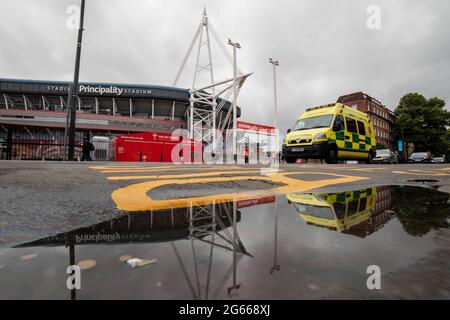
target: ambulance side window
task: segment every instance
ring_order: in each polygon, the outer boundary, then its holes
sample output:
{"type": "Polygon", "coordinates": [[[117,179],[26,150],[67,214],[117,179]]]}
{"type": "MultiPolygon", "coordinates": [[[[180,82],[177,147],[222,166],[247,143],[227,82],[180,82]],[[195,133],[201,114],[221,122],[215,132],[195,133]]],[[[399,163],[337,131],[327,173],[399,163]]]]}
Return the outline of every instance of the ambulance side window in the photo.
{"type": "Polygon", "coordinates": [[[344,125],[344,121],[342,116],[341,115],[337,115],[335,120],[333,128],[333,131],[337,131],[336,132],[345,130],[344,125]]]}
{"type": "Polygon", "coordinates": [[[335,202],[333,205],[335,212],[337,218],[339,219],[343,219],[345,217],[345,213],[346,207],[345,203],[339,202],[335,202]]]}
{"type": "Polygon", "coordinates": [[[353,133],[358,133],[357,128],[356,120],[348,117],[346,117],[346,121],[347,131],[353,133]]]}
{"type": "Polygon", "coordinates": [[[367,197],[364,197],[360,199],[359,209],[360,213],[361,211],[365,211],[367,207],[367,197]]]}
{"type": "Polygon", "coordinates": [[[347,217],[351,216],[357,213],[358,211],[358,199],[357,199],[349,202],[348,205],[347,217]]]}
{"type": "Polygon", "coordinates": [[[362,135],[366,135],[366,132],[364,123],[360,121],[358,121],[357,124],[358,124],[359,134],[362,135]]]}

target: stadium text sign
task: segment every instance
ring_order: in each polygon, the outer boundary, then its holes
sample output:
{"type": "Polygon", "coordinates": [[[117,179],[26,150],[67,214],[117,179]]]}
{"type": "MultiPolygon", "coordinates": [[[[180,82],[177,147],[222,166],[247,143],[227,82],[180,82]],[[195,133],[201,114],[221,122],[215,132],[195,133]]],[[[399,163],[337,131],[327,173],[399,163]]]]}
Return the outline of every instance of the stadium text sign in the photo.
{"type": "MultiPolygon", "coordinates": [[[[118,96],[122,96],[123,94],[140,95],[148,95],[152,94],[152,90],[143,88],[124,88],[116,86],[87,85],[81,84],[79,87],[79,94],[88,94],[105,95],[103,94],[118,96]]],[[[62,92],[67,93],[70,88],[66,85],[47,85],[47,91],[52,92],[62,92]]]]}
{"type": "Polygon", "coordinates": [[[79,88],[79,92],[82,93],[93,93],[102,95],[106,93],[107,94],[113,94],[118,96],[122,95],[124,89],[123,88],[119,88],[115,86],[111,86],[107,87],[100,86],[80,85],[79,88]]]}

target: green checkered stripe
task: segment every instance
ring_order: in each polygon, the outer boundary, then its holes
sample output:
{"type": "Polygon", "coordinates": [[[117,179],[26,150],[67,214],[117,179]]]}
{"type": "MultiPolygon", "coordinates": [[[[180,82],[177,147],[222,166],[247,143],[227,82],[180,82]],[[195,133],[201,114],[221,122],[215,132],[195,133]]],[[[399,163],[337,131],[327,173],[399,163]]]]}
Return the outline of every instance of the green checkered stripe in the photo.
{"type": "Polygon", "coordinates": [[[354,150],[369,151],[371,147],[371,137],[369,136],[364,136],[365,138],[364,139],[360,139],[359,135],[353,133],[351,136],[351,141],[346,141],[344,131],[341,131],[336,133],[336,139],[329,139],[329,142],[335,142],[340,141],[344,142],[344,148],[354,150]]]}
{"type": "Polygon", "coordinates": [[[347,197],[348,195],[348,201],[354,200],[366,197],[372,196],[373,194],[372,190],[370,187],[369,189],[357,191],[337,193],[338,194],[328,194],[328,196],[336,196],[336,201],[339,202],[346,202],[347,197]]]}

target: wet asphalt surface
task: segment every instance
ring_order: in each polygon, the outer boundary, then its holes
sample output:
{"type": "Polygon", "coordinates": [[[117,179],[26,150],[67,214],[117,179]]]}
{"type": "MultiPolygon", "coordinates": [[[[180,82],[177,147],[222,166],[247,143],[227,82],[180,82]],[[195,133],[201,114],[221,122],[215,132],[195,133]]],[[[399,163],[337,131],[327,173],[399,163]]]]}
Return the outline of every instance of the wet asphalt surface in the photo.
{"type": "MultiPolygon", "coordinates": [[[[15,287],[9,291],[0,290],[0,298],[48,298],[65,299],[69,296],[65,287],[65,273],[60,271],[67,267],[68,245],[75,238],[77,261],[94,260],[97,265],[86,272],[86,290],[78,293],[78,298],[135,298],[139,299],[206,298],[197,292],[181,270],[193,272],[191,240],[200,240],[199,255],[207,258],[210,251],[203,238],[192,236],[186,228],[186,208],[130,213],[118,209],[111,195],[115,190],[148,181],[183,179],[190,180],[189,174],[202,174],[201,179],[208,179],[213,176],[228,179],[190,184],[164,184],[150,190],[147,194],[160,201],[209,195],[258,191],[260,195],[274,196],[273,189],[283,184],[278,182],[257,180],[262,176],[258,166],[185,166],[177,167],[162,164],[17,162],[0,162],[0,287],[15,287]],[[124,255],[157,259],[158,263],[135,271],[118,258],[124,255]],[[26,286],[26,281],[36,279],[27,275],[35,268],[45,271],[37,274],[44,279],[33,287],[26,286]],[[109,234],[118,237],[119,246],[104,241],[109,234]],[[121,225],[135,232],[122,234],[121,225]],[[148,219],[151,219],[151,233],[147,235],[148,219]],[[54,286],[44,286],[48,281],[61,283],[54,286]],[[118,283],[104,280],[122,278],[118,283]],[[250,177],[243,180],[236,180],[240,176],[250,177]],[[174,228],[178,220],[181,228],[174,228]]],[[[296,172],[289,177],[315,183],[341,175],[364,179],[303,190],[299,193],[330,194],[369,190],[376,186],[380,195],[391,194],[392,207],[387,206],[380,216],[362,217],[355,228],[336,230],[300,214],[305,206],[288,200],[289,193],[278,194],[276,200],[252,200],[254,205],[239,207],[238,224],[242,245],[237,270],[242,287],[229,283],[233,269],[228,267],[232,261],[228,250],[222,248],[215,251],[214,265],[221,265],[211,273],[216,290],[208,298],[240,299],[357,298],[426,298],[449,299],[450,244],[449,221],[450,165],[296,165],[280,165],[281,172],[296,172]],[[365,267],[376,263],[382,266],[384,283],[382,291],[367,291],[365,267]],[[279,227],[276,243],[274,237],[274,225],[279,227]],[[280,261],[274,261],[274,247],[278,248],[276,254],[280,261]],[[279,219],[274,223],[275,211],[279,219]]],[[[222,217],[221,233],[231,229],[232,222],[222,217]]],[[[379,196],[380,205],[385,204],[379,196]]]]}
{"type": "MultiPolygon", "coordinates": [[[[241,175],[262,176],[258,166],[247,165],[235,166],[223,166],[219,168],[212,166],[194,165],[177,168],[167,164],[105,163],[74,163],[40,162],[0,161],[0,201],[2,205],[0,209],[0,248],[15,245],[60,232],[94,224],[116,217],[120,212],[110,197],[114,190],[147,180],[167,179],[163,177],[138,180],[121,180],[115,181],[107,180],[107,177],[146,175],[180,175],[192,173],[208,173],[221,172],[230,180],[214,187],[202,184],[195,186],[164,186],[150,191],[154,198],[167,199],[201,194],[202,190],[208,194],[221,193],[228,188],[237,191],[256,189],[270,189],[270,185],[258,181],[236,184],[232,178],[241,175]],[[95,166],[126,167],[128,166],[149,169],[157,167],[156,171],[147,172],[126,170],[109,172],[89,168],[95,166]],[[228,170],[234,172],[249,170],[254,170],[254,173],[227,174],[228,170]],[[168,170],[162,168],[167,166],[168,170]]],[[[450,193],[450,170],[445,170],[449,165],[335,165],[294,164],[296,165],[281,165],[279,170],[307,172],[301,179],[314,180],[319,176],[307,173],[324,174],[328,173],[364,177],[369,179],[346,184],[332,185],[315,190],[338,191],[344,186],[359,187],[405,184],[439,188],[439,190],[450,193]],[[430,179],[438,182],[426,183],[410,182],[415,179],[430,179]],[[391,171],[405,172],[395,174],[391,171]]]]}

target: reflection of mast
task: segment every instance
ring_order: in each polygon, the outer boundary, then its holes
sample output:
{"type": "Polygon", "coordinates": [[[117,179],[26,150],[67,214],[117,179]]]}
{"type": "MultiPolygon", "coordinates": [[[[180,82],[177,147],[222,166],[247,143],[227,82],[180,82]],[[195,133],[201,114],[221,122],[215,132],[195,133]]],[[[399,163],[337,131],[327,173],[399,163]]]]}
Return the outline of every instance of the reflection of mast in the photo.
{"type": "MultiPolygon", "coordinates": [[[[233,290],[237,290],[239,289],[241,285],[237,283],[237,249],[238,248],[234,247],[233,254],[233,284],[232,286],[228,288],[228,294],[231,298],[232,294],[231,293],[232,291],[233,290]]],[[[237,208],[236,210],[237,204],[235,199],[233,202],[233,237],[234,243],[236,243],[237,237],[237,220],[236,222],[237,216],[237,208]]]]}
{"type": "Polygon", "coordinates": [[[281,265],[277,264],[277,259],[278,239],[278,211],[277,200],[275,200],[274,207],[274,214],[275,218],[274,227],[274,261],[273,266],[270,271],[271,274],[275,272],[280,270],[280,266],[281,265]]]}
{"type": "MultiPolygon", "coordinates": [[[[237,232],[237,207],[236,202],[231,203],[217,204],[214,202],[205,206],[195,206],[195,203],[191,204],[187,213],[189,217],[189,240],[190,238],[194,262],[195,281],[197,288],[194,287],[193,283],[177,250],[175,243],[172,242],[173,249],[192,294],[195,299],[209,299],[214,248],[220,248],[233,252],[233,263],[231,268],[233,271],[233,286],[228,291],[239,288],[236,282],[237,253],[250,256],[243,245],[237,232]],[[210,246],[207,257],[201,257],[198,252],[200,244],[206,244],[210,246]],[[233,227],[233,235],[226,229],[231,224],[233,227]],[[202,275],[207,275],[203,284],[201,280],[202,275]],[[204,270],[202,267],[206,267],[206,274],[204,270]],[[229,208],[231,204],[234,208],[229,208]]],[[[223,278],[219,283],[219,288],[222,288],[225,282],[230,276],[230,270],[228,270],[223,278]]],[[[213,295],[215,296],[220,292],[216,290],[213,295]]]]}

